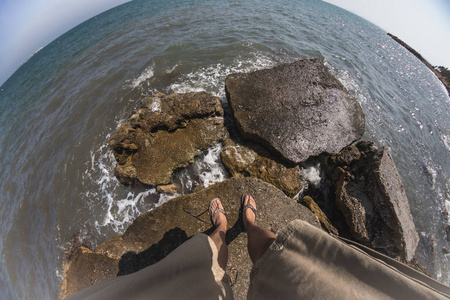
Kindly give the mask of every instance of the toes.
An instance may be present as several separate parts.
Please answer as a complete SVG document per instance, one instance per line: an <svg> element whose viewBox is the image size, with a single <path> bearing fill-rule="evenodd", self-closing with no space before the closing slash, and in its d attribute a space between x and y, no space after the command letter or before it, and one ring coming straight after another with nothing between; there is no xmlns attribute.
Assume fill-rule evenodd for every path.
<svg viewBox="0 0 450 300"><path fill-rule="evenodd" d="M220 219L221 221L220 223L226 222L226 217L224 209L220 199L216 198L217 199L213 199L210 204L210 213L211 221L215 227L219 222ZM222 213L223 217L219 216L220 213L221 215Z"/></svg>

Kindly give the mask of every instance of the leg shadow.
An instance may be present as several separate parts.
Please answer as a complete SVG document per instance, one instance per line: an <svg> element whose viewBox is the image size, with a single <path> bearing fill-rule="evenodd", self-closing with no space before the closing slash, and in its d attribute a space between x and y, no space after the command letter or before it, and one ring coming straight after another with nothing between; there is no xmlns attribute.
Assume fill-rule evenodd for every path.
<svg viewBox="0 0 450 300"><path fill-rule="evenodd" d="M119 271L117 276L127 275L138 271L156 263L163 259L179 246L188 240L186 232L178 227L170 230L165 233L163 238L158 242L142 252L137 254L131 251L124 254L119 261Z"/></svg>
<svg viewBox="0 0 450 300"><path fill-rule="evenodd" d="M238 235L242 232L244 232L244 228L243 226L241 214L239 218L233 226L227 230L226 235L226 244L228 245L237 238ZM207 230L203 232L201 232L209 236L210 235L214 232L215 228L213 227L212 227Z"/></svg>
<svg viewBox="0 0 450 300"><path fill-rule="evenodd" d="M119 271L116 276L127 275L138 271L154 264L162 260L174 250L189 239L185 231L177 227L166 232L161 240L142 252L138 253L131 251L123 254L119 262ZM243 230L241 216L237 221L226 233L226 242L228 246ZM202 233L209 235L216 229L212 227Z"/></svg>

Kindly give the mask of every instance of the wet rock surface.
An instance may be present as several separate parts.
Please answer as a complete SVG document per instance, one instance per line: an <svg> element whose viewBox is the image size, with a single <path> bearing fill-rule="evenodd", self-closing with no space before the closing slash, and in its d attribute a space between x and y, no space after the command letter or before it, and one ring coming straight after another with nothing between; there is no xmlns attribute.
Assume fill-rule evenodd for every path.
<svg viewBox="0 0 450 300"><path fill-rule="evenodd" d="M406 196L402 181L388 148L384 147L379 149L372 142L359 142L356 146L352 146L345 149L338 155L331 158L334 167L333 176L336 181L336 204L344 215L352 234L357 241L392 257L405 261L411 261L415 252L419 239L412 217L408 200Z"/></svg>
<svg viewBox="0 0 450 300"><path fill-rule="evenodd" d="M284 164L276 161L263 151L264 156L251 148L248 144L240 143L236 143L228 139L228 140L224 142L224 147L221 153L221 158L223 163L233 177L241 178L248 177L252 177L260 179L275 186L284 192L288 197L294 197L303 188L299 174L299 166L287 166Z"/></svg>
<svg viewBox="0 0 450 300"><path fill-rule="evenodd" d="M139 182L150 185L166 185L170 183L174 170L185 167L194 162L194 157L201 152L224 138L226 131L223 125L223 111L219 98L211 96L204 92L198 93L176 94L169 95L159 94L143 99L141 108L126 121L110 138L109 143L117 162L115 174L121 183L132 185Z"/></svg>
<svg viewBox="0 0 450 300"><path fill-rule="evenodd" d="M84 247L75 249L72 256L64 262L64 281L61 287L61 299L97 282L120 275L128 274L139 270L160 260L193 235L200 232L211 233L212 229L207 212L199 217L202 221L188 214L186 210L197 215L208 209L210 200L219 196L227 213L228 224L227 241L229 245L229 259L227 270L230 276L235 282L232 287L236 299L245 299L249 282L249 275L252 265L247 250L247 236L243 231L239 217L240 198L243 193L248 193L253 195L257 203L258 211L256 221L259 225L276 232L294 219L304 220L320 228L320 224L314 214L273 186L254 178L232 178L214 185L199 192L175 198L152 210L140 216L131 224L123 235L112 238L100 245L94 250L90 250ZM101 266L102 274L98 277L98 271Z"/></svg>
<svg viewBox="0 0 450 300"><path fill-rule="evenodd" d="M262 144L289 162L299 163L311 156L316 156L324 152L336 154L344 147L361 138L365 130L365 119L363 111L356 99L350 96L342 85L318 59L311 59L282 65L269 69L246 73L231 74L226 79L226 95L234 114L237 126L240 131L245 138Z"/></svg>

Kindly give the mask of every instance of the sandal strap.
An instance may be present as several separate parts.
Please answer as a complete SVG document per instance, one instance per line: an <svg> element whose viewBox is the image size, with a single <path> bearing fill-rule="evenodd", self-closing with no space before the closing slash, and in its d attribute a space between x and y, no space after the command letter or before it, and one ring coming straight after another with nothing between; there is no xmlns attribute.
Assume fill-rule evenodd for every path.
<svg viewBox="0 0 450 300"><path fill-rule="evenodd" d="M243 222L243 218L245 210L247 209L251 209L255 215L256 218L257 213L257 209L248 201L246 205L244 205L247 194L242 194L241 197L241 204L242 210L240 215L241 221L241 230L244 232L246 232L245 226Z"/></svg>
<svg viewBox="0 0 450 300"><path fill-rule="evenodd" d="M213 199L210 204L209 213L210 211L210 218L212 225L216 226L215 222L214 222L216 214L220 212L226 215L226 213L223 209L218 206L216 208L213 213L211 210L212 204L218 201L220 201L220 199Z"/></svg>
<svg viewBox="0 0 450 300"><path fill-rule="evenodd" d="M252 204L248 203L247 203L243 208L242 212L244 213L246 209L251 209L254 213L256 217L256 215L257 210Z"/></svg>
<svg viewBox="0 0 450 300"><path fill-rule="evenodd" d="M215 211L213 213L211 217L212 217L213 220L214 218L216 215L216 214L220 212L224 214L225 216L226 214L226 213L223 208L222 210L220 207L217 207Z"/></svg>
<svg viewBox="0 0 450 300"><path fill-rule="evenodd" d="M215 226L217 225L214 222L216 214L219 213L219 212L224 214L225 216L226 214L226 212L222 209L218 207L217 207L215 211L212 213L211 218L211 223Z"/></svg>

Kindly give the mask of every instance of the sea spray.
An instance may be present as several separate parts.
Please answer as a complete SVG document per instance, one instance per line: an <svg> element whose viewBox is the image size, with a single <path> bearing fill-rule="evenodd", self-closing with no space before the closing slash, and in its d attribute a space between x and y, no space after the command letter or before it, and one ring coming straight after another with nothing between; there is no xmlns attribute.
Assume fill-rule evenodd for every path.
<svg viewBox="0 0 450 300"><path fill-rule="evenodd" d="M96 211L101 210L103 216L95 221L94 225L97 232L100 236L104 236L107 231L111 230L120 235L136 217L158 206L171 199L183 194L192 192L193 188L198 186L207 187L215 183L220 182L228 178L228 174L221 162L220 158L220 154L222 147L221 142L217 144L201 153L195 160L194 164L185 169L176 172L174 176L174 182L178 183L181 187L180 193L170 194L157 192L155 187L142 185L135 188L130 187L126 188L127 192L124 195L124 186L114 177L114 167L116 163L113 155L109 148L106 144L100 146L100 148L91 152L90 161L87 165L89 166L84 172L83 180L95 183L96 188L96 192L92 191L84 195L90 206L92 211Z"/></svg>
<svg viewBox="0 0 450 300"><path fill-rule="evenodd" d="M277 64L277 61L272 58L261 53L256 52L251 54L247 58L239 57L234 59L230 65L223 63L212 64L206 67L202 67L195 71L181 76L178 80L170 85L169 91L175 93L184 93L191 92L206 91L217 97L224 98L224 84L226 76L232 73L247 72L272 67Z"/></svg>

